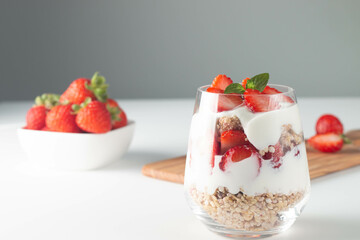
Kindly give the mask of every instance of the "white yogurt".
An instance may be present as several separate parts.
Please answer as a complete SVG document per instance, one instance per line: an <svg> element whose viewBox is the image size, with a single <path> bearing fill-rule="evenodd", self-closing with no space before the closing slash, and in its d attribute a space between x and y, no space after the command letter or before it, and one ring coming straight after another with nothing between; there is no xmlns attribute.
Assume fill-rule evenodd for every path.
<svg viewBox="0 0 360 240"><path fill-rule="evenodd" d="M283 162L280 168L274 169L271 165L270 161L262 160L262 165L260 169L257 156L252 156L237 163L233 163L229 164L225 172L219 169L219 163L222 156L216 156L213 170L210 165L212 149L214 142L214 136L216 125L216 119L223 116L232 116L236 115L241 121L245 133L250 141L256 148L261 150L270 145L275 145L278 141L280 137L283 125L287 124L291 124L294 131L299 134L302 130L298 108L297 104L287 105L278 110L261 113L254 113L248 110L245 106L229 111L218 113L213 112L212 104L205 107L200 108L198 113L194 114L190 131L189 146L189 151L187 157L185 185L195 185L199 191L207 191L210 195L220 186L227 187L231 193L236 194L241 188L247 195L255 195L268 192L288 194L297 191L305 191L309 186L309 176L305 145L302 143L291 151L287 152L282 158ZM299 156L294 156L298 149L300 152Z"/></svg>
<svg viewBox="0 0 360 240"><path fill-rule="evenodd" d="M306 153L305 148L305 143L299 145L291 151L287 152L283 158L282 164L280 168L274 169L269 160L262 160L262 165L259 170L258 157L252 156L237 163L232 163L225 172L218 167L222 156L216 156L214 168L211 173L207 172L208 167L204 161L197 161L192 158L191 167L186 166L186 171L185 186L195 185L199 191L206 191L211 195L219 186L227 187L230 193L235 194L241 190L246 194L251 196L266 193L277 193L288 194L299 191L308 191L310 184ZM295 157L297 150L301 151L299 155Z"/></svg>

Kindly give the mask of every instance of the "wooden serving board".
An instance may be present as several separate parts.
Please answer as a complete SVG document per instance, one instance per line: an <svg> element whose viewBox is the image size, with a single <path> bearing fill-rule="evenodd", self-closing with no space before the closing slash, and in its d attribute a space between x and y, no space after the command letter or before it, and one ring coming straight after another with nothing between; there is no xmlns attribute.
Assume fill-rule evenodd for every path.
<svg viewBox="0 0 360 240"><path fill-rule="evenodd" d="M360 164L360 130L354 130L345 134L352 140L351 144L344 145L343 149L336 153L325 153L319 152L307 146L307 154L311 179L312 179L349 168ZM154 162L143 166L142 173L146 176L167 181L184 184L184 173L186 156L180 156L180 157Z"/></svg>

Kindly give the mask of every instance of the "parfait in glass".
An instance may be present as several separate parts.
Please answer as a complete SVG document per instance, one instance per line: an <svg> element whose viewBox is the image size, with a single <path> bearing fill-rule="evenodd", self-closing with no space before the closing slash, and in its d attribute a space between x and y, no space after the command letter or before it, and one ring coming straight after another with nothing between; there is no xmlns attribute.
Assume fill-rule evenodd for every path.
<svg viewBox="0 0 360 240"><path fill-rule="evenodd" d="M191 125L186 163L185 180L185 187L186 197L194 213L210 230L222 235L233 237L262 237L274 235L289 228L300 214L309 197L310 189L310 182L306 150L298 107L294 90L287 86L268 84L269 74L265 73L245 79L240 83L235 83L225 75L220 75L215 78L212 85L198 88L195 107Z"/></svg>

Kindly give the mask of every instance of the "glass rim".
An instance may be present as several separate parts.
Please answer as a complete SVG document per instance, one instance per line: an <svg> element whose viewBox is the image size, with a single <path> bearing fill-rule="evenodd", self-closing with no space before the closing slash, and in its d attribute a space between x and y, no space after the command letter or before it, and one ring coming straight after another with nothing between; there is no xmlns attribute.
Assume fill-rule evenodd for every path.
<svg viewBox="0 0 360 240"><path fill-rule="evenodd" d="M268 84L267 86L273 87L274 88L279 87L286 88L287 90L283 92L274 94L270 94L273 96L282 95L294 94L295 92L295 90L291 87L285 85L277 84ZM205 85L198 88L197 91L203 93L203 92L218 95L228 95L230 94L221 93L217 93L209 92L205 91L212 85ZM235 95L243 96L244 94L235 93L231 93L231 95ZM259 94L248 94L250 95L259 96Z"/></svg>

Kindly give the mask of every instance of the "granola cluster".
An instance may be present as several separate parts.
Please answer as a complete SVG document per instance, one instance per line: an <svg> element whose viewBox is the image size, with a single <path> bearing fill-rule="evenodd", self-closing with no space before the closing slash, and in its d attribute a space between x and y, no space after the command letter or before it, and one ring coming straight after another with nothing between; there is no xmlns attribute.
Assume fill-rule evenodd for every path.
<svg viewBox="0 0 360 240"><path fill-rule="evenodd" d="M212 219L228 228L249 231L263 231L273 229L282 225L281 219L279 214L294 206L304 198L304 192L296 192L288 195L284 194L276 194L266 193L255 196L249 196L240 191L236 194L232 194L228 192L227 188L221 187L216 189L215 194L210 194L199 191L195 188L190 189L190 194L194 201L201 206Z"/></svg>
<svg viewBox="0 0 360 240"><path fill-rule="evenodd" d="M290 151L296 146L303 142L303 136L302 132L298 134L292 129L292 125L291 124L287 124L282 126L282 133L279 141L284 150L282 151Z"/></svg>
<svg viewBox="0 0 360 240"><path fill-rule="evenodd" d="M240 121L238 117L234 115L235 116L228 117L230 116L224 116L219 118L217 124L217 129L220 134L225 131L232 130L241 130L242 128L241 122Z"/></svg>

